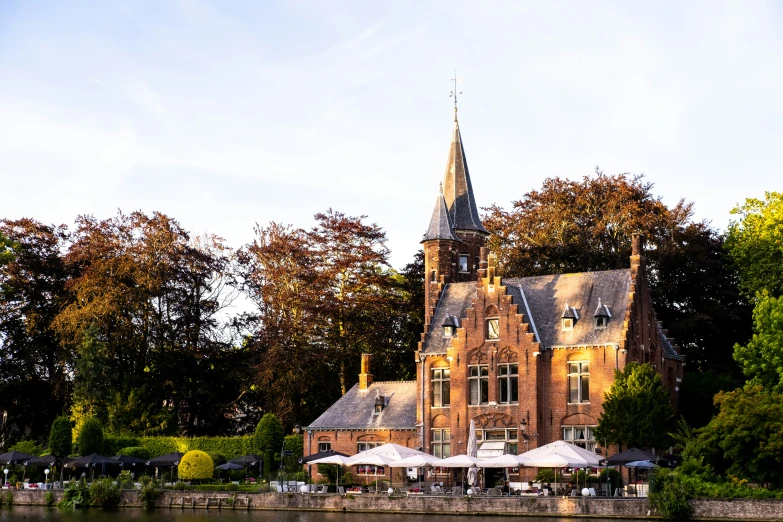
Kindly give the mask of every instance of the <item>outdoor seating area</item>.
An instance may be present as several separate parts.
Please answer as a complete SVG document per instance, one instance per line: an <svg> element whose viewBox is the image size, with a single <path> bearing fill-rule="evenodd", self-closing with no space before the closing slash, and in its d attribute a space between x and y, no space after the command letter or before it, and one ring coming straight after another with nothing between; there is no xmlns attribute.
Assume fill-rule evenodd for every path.
<svg viewBox="0 0 783 522"><path fill-rule="evenodd" d="M611 483L600 484L595 478L583 484L567 482L562 475L562 470L567 469L574 471L607 469L611 466L624 466L630 469L649 469L657 466L652 460L662 460L655 456L634 448L601 462L595 453L563 441L557 441L529 451L520 455L505 455L483 459L470 455L456 455L441 459L417 450L389 443L367 450L351 457L333 454L308 460L307 464L338 465L338 483L330 491L335 492L339 487L339 468L350 467L382 466L392 468L418 468L461 469L463 481L448 485L441 481L419 481L412 485L386 485L379 482L374 485L345 485L344 494L378 494L416 496L434 496L443 495L485 497L542 497L551 496L598 498L641 498L647 496L648 484L635 483L620 487L612 487ZM480 484L479 469L484 468L507 468L511 467L552 468L562 481L551 482L507 482L501 484ZM299 488L300 492L323 493L329 491L328 487L315 485L307 488Z"/></svg>

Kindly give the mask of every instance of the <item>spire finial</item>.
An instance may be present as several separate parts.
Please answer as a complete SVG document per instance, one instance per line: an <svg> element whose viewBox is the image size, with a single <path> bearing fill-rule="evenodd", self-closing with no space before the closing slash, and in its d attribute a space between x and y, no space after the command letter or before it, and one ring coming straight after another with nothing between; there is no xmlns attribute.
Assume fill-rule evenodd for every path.
<svg viewBox="0 0 783 522"><path fill-rule="evenodd" d="M454 97L454 121L457 122L457 113L458 109L457 106L457 102L458 94L462 94L462 92L458 92L457 88L457 84L458 80L456 69L455 70L454 78L451 79L454 83L454 90L450 92L450 97Z"/></svg>
<svg viewBox="0 0 783 522"><path fill-rule="evenodd" d="M443 194L443 184L441 181L439 184L440 195L442 196Z"/></svg>

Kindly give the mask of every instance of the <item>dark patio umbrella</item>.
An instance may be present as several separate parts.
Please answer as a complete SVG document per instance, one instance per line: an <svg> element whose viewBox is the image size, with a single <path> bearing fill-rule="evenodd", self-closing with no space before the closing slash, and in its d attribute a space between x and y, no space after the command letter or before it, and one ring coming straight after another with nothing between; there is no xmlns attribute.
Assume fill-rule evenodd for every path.
<svg viewBox="0 0 783 522"><path fill-rule="evenodd" d="M67 465L72 459L67 457L63 459L61 459L52 455L46 455L48 456L36 457L31 459L24 462L24 466L52 466L62 461Z"/></svg>
<svg viewBox="0 0 783 522"><path fill-rule="evenodd" d="M177 452L167 454L153 458L147 461L147 465L160 467L161 466L177 466L181 459L184 454Z"/></svg>
<svg viewBox="0 0 783 522"><path fill-rule="evenodd" d="M252 454L243 456L232 459L228 459L230 463L239 464L243 466L252 465L258 463L263 462L263 458Z"/></svg>
<svg viewBox="0 0 783 522"><path fill-rule="evenodd" d="M657 463L666 462L666 460L651 453L637 448L631 448L601 461L601 465L608 465L612 466L619 465L623 465L630 462L639 461L649 461Z"/></svg>
<svg viewBox="0 0 783 522"><path fill-rule="evenodd" d="M22 464L28 460L35 458L35 456L25 453L13 450L15 451L0 454L0 464Z"/></svg>
<svg viewBox="0 0 783 522"><path fill-rule="evenodd" d="M122 468L129 467L133 467L138 466L140 467L145 466L147 461L145 460L130 456L117 455L111 458L117 462Z"/></svg>
<svg viewBox="0 0 783 522"><path fill-rule="evenodd" d="M65 464L66 467L73 468L83 468L99 466L103 466L107 464L117 464L117 462L110 457L97 454L91 454L86 456L76 458Z"/></svg>
<svg viewBox="0 0 783 522"><path fill-rule="evenodd" d="M231 462L228 462L223 464L215 467L217 468L215 469L226 470L237 470L242 469L245 467L242 465Z"/></svg>
<svg viewBox="0 0 783 522"><path fill-rule="evenodd" d="M329 450L321 452L297 459L298 464L308 464L310 461L334 455L344 456L345 457L349 457L346 454L333 450Z"/></svg>

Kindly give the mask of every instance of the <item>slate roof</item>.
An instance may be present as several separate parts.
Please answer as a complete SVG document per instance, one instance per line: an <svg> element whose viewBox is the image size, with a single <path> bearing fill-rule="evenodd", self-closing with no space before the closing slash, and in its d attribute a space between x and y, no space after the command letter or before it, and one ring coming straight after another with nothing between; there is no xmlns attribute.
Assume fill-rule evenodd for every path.
<svg viewBox="0 0 783 522"><path fill-rule="evenodd" d="M430 324L430 328L427 334L424 351L436 353L444 353L451 344L451 338L445 338L443 326L449 317L454 316L461 319L465 317L465 312L471 305L473 299L476 295L476 282L465 282L461 283L451 283L445 286Z"/></svg>
<svg viewBox="0 0 783 522"><path fill-rule="evenodd" d="M345 429L358 429L362 430L373 429L415 429L416 415L416 381L401 381L399 382L374 382L365 390L360 390L358 383L354 386L311 424L308 429L320 430ZM377 396L386 397L386 406L378 416L374 415L374 407Z"/></svg>
<svg viewBox="0 0 783 522"><path fill-rule="evenodd" d="M479 217L478 210L474 197L465 153L458 122L455 120L448 160L443 183L444 196L454 229L459 230L473 230L488 234Z"/></svg>
<svg viewBox="0 0 783 522"><path fill-rule="evenodd" d="M432 240L447 240L460 241L453 232L453 225L445 201L442 186L441 186L439 194L437 198L429 226L423 238L422 242Z"/></svg>
<svg viewBox="0 0 783 522"><path fill-rule="evenodd" d="M615 344L621 342L624 315L628 302L631 280L631 269L504 279L502 284L526 318L532 318L531 325L538 341L545 348L564 346L597 345ZM432 353L444 353L451 343L450 338L444 338L442 325L448 315L465 317L465 310L471 306L472 300L476 295L476 283L450 283L444 289L427 335L424 351ZM594 328L593 312L597 309L600 297L602 306L612 315L605 328ZM566 304L577 313L573 330L562 331L561 323Z"/></svg>

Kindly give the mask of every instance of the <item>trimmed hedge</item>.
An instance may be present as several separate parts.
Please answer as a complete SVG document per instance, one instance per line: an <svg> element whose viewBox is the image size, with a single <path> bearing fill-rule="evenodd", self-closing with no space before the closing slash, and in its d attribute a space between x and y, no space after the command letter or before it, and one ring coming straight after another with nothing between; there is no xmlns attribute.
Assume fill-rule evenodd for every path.
<svg viewBox="0 0 783 522"><path fill-rule="evenodd" d="M184 480L199 480L208 479L213 476L214 468L214 464L210 456L205 452L198 450L189 450L182 458L178 467L178 476Z"/></svg>
<svg viewBox="0 0 783 522"><path fill-rule="evenodd" d="M103 454L109 456L119 455L122 449L130 447L137 447L141 446L139 437L127 435L115 435L105 434L103 445Z"/></svg>
<svg viewBox="0 0 783 522"><path fill-rule="evenodd" d="M121 448L115 455L120 455L138 458L141 459L148 460L151 458L150 451L146 448L138 446L130 446L132 447Z"/></svg>
<svg viewBox="0 0 783 522"><path fill-rule="evenodd" d="M238 437L195 437L191 438L179 437L145 437L141 438L139 445L149 450L151 458L169 453L176 452L186 453L191 450L198 450L215 455L219 455L228 460L252 453L252 436L240 436Z"/></svg>

